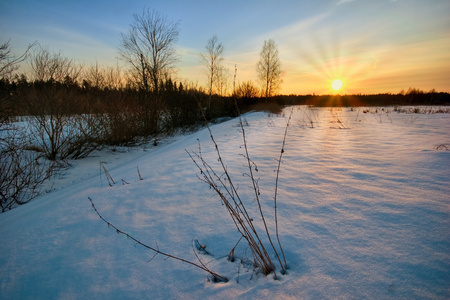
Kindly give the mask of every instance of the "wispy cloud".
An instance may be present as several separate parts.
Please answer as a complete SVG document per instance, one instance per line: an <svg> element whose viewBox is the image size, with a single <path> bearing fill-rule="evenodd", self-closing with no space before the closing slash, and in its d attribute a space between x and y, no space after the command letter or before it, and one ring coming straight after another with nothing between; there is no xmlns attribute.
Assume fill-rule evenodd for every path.
<svg viewBox="0 0 450 300"><path fill-rule="evenodd" d="M42 26L40 31L43 35L35 37L44 46L50 45L52 51L57 51L62 50L64 54L69 57L83 57L83 62L90 63L97 61L108 64L115 64L117 54L115 45L111 45L103 42L101 40L89 35L70 29L59 27L61 28L46 26Z"/></svg>
<svg viewBox="0 0 450 300"><path fill-rule="evenodd" d="M278 39L291 38L310 28L314 25L322 21L330 15L330 13L326 12L311 17L306 19L301 20L289 25L278 28L265 33L260 36L269 37L275 37Z"/></svg>
<svg viewBox="0 0 450 300"><path fill-rule="evenodd" d="M353 2L355 0L341 0L335 5L341 5L347 3Z"/></svg>

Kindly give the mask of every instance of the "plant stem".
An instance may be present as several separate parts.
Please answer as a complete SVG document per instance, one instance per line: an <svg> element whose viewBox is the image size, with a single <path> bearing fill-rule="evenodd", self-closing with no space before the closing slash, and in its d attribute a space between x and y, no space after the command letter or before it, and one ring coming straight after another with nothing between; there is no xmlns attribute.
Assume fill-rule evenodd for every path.
<svg viewBox="0 0 450 300"><path fill-rule="evenodd" d="M287 265L285 256L279 237L278 223L277 206L278 185L279 181L279 176L282 158L284 151L287 134L292 115L293 111L292 107L286 126L284 136L280 153L280 156L278 160L278 164L276 174L275 186L274 201L274 215L275 219L276 235L279 246L282 253L283 258L284 262L284 266L287 270ZM284 268L283 271L285 271Z"/></svg>
<svg viewBox="0 0 450 300"><path fill-rule="evenodd" d="M103 221L110 227L116 230L117 233L124 235L138 244L156 253L188 264L192 265L205 271L212 275L216 281L228 282L227 278L216 273L212 271L203 265L199 265L190 261L183 259L161 251L145 244L135 238L127 233L119 229L111 223L104 218L99 212L95 206L92 199L89 196L88 198L94 210L100 218Z"/></svg>

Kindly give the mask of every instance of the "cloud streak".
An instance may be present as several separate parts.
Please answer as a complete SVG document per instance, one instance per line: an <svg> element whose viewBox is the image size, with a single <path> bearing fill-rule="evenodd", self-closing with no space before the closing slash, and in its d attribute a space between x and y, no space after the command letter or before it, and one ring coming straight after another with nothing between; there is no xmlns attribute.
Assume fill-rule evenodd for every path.
<svg viewBox="0 0 450 300"><path fill-rule="evenodd" d="M354 0L340 0L337 4L336 2L336 6L352 2L354 2Z"/></svg>

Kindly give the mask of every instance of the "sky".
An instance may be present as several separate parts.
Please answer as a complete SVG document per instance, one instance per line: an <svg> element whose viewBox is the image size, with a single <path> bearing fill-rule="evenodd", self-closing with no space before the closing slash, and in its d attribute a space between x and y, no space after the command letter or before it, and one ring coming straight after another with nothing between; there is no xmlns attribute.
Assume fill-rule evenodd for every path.
<svg viewBox="0 0 450 300"><path fill-rule="evenodd" d="M213 1L178 0L84 1L25 0L17 1L0 0L0 42L10 41L12 52L21 54L31 42L35 41L55 52L62 51L64 55L88 66L97 63L102 66L113 66L124 63L119 61L117 48L120 44L120 34L127 32L135 14L141 14L144 8L154 9L174 22L179 21L180 29L177 49L180 59L177 64L176 80L180 81L187 80L204 87L207 81L203 66L198 55L204 51L208 40L215 35L224 46L224 65L229 71L231 88L235 67L237 83L250 80L257 84L256 67L264 40L274 39L277 45L283 73L283 81L279 92L283 94L332 94L331 84L334 79L342 79L343 87L338 93L346 94L397 93L412 86L426 91L433 89L450 93L450 1L444 0L320 0L314 1L292 0L265 1L249 0Z"/></svg>

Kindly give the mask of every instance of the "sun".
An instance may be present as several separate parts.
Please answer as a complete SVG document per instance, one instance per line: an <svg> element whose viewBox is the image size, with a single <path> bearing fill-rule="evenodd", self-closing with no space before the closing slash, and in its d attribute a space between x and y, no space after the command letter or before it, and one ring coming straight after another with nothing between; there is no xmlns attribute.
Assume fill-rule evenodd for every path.
<svg viewBox="0 0 450 300"><path fill-rule="evenodd" d="M343 84L342 80L338 79L337 79L333 80L333 81L331 85L332 89L336 91L340 90L342 88Z"/></svg>

